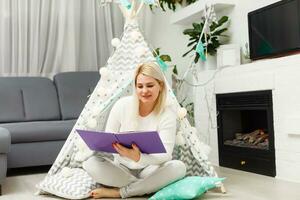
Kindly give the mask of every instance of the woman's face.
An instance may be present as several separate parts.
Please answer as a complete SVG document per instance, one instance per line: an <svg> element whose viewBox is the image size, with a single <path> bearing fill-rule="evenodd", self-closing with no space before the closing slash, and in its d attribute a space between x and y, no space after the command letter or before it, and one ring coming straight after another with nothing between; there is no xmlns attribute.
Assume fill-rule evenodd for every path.
<svg viewBox="0 0 300 200"><path fill-rule="evenodd" d="M140 74L137 76L136 85L136 92L139 100L143 103L154 103L158 97L159 96L159 92L161 87L158 81L155 79L151 77L143 75L144 74Z"/></svg>

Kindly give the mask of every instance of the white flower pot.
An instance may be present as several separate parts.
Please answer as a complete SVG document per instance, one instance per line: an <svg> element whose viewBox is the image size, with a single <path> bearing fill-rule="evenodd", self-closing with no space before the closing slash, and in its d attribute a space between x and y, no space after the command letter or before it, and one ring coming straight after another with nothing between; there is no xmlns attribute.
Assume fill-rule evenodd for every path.
<svg viewBox="0 0 300 200"><path fill-rule="evenodd" d="M217 60L216 56L212 56L208 55L206 59L206 61L201 61L203 60L199 59L199 66L201 71L204 70L215 70L217 67Z"/></svg>

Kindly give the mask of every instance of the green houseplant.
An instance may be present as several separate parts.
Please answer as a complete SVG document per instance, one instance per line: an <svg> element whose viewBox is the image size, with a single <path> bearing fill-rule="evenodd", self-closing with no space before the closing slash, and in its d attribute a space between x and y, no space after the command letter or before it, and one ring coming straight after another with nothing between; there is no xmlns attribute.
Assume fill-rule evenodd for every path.
<svg viewBox="0 0 300 200"><path fill-rule="evenodd" d="M160 7L161 7L163 11L166 11L165 6L166 4L168 8L169 9L173 11L177 10L176 9L176 5L179 4L181 5L182 4L182 0L159 0Z"/></svg>
<svg viewBox="0 0 300 200"><path fill-rule="evenodd" d="M206 40L204 36L201 37L201 41L204 45L204 48L207 53L208 54L213 56L217 53L217 48L221 45L220 41L220 37L229 37L225 35L222 34L226 31L227 31L227 27L223 27L228 23L225 23L229 21L227 16L223 16L216 22L212 22L212 23L209 27L209 33L206 33ZM190 53L193 52L193 54L196 50L197 45L200 39L201 34L202 34L205 21L205 19L202 19L200 23L193 23L193 28L189 28L184 30L182 34L187 35L191 38L189 38L189 42L186 47L192 47L191 49L186 52L183 56L184 57ZM200 57L199 53L195 53L194 62L197 63Z"/></svg>
<svg viewBox="0 0 300 200"><path fill-rule="evenodd" d="M166 11L165 6L167 6L167 8L173 11L177 10L176 9L176 5L177 7L180 3L181 6L185 5L189 5L193 3L198 0L185 0L187 1L179 0L159 0L160 7L161 7L163 11ZM150 6L151 10L153 6L151 4Z"/></svg>
<svg viewBox="0 0 300 200"><path fill-rule="evenodd" d="M170 56L166 54L161 55L160 52L160 48L157 48L153 50L152 53L154 57L157 57L158 56L162 61L167 62L171 62L172 61Z"/></svg>

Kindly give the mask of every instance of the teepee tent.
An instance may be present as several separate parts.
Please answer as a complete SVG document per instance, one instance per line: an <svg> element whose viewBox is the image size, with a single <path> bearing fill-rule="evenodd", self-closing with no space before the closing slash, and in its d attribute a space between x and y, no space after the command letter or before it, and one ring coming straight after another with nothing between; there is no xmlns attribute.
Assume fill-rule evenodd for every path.
<svg viewBox="0 0 300 200"><path fill-rule="evenodd" d="M58 156L45 178L38 186L40 195L44 191L64 197L71 198L67 194L63 194L62 188L67 186L61 179L71 176L72 172L77 182L85 180L85 188L81 191L77 188L73 190L69 188L64 189L73 194L73 198L78 199L87 197L85 193L82 197L82 193L88 189L94 188L98 185L89 178L84 179L87 175L81 167L83 162L93 154L99 154L104 157L111 157L111 154L97 153L91 152L76 131L76 129L91 130L104 130L108 115L113 104L120 98L127 95L131 95L133 86L133 75L135 68L139 63L148 62L155 62L156 58L152 54L151 50L145 41L138 26L137 19L137 15L141 9L143 2L138 7L133 0L132 5L125 7L121 4L120 7L126 20L123 34L121 40L116 39L111 43L116 47L112 56L108 59L106 67L100 69L101 78L87 102ZM214 169L210 164L207 157L207 145L201 142L197 134L197 130L189 124L188 120L184 117L185 113L178 103L170 87L168 85L168 101L179 113L177 137L181 144L177 144L173 153L174 159L179 159L185 162L187 166L187 175L196 175L216 177L217 175ZM81 168L81 171L76 170Z"/></svg>

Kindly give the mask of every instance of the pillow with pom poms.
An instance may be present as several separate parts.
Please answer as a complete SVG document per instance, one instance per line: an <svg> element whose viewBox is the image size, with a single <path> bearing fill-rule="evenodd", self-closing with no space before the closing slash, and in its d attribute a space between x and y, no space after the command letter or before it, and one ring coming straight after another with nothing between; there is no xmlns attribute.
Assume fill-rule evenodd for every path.
<svg viewBox="0 0 300 200"><path fill-rule="evenodd" d="M187 199L192 199L196 198L200 196L208 190L216 187L218 183L220 183L226 178L211 177L189 176L173 183L165 187L157 192L151 197L150 196L150 200L162 200L166 199L170 200Z"/></svg>
<svg viewBox="0 0 300 200"><path fill-rule="evenodd" d="M84 199L90 197L90 191L100 186L89 176L87 172L80 168L74 168L64 167L61 171L56 174L51 176L49 175L40 183L36 187L41 190L38 194L51 194L68 199Z"/></svg>

